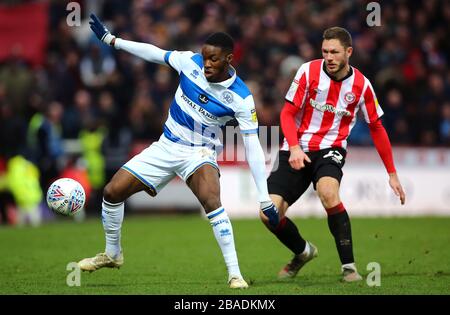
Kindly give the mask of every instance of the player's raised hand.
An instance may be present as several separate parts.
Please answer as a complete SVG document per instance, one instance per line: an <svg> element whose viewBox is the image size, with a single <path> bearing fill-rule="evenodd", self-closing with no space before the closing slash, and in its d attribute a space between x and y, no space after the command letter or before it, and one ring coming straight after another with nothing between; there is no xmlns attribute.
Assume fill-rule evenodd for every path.
<svg viewBox="0 0 450 315"><path fill-rule="evenodd" d="M266 202L261 202L261 209L264 214L268 219L269 220L269 224L274 228L278 227L279 221L279 214L278 210L274 204L270 201Z"/></svg>
<svg viewBox="0 0 450 315"><path fill-rule="evenodd" d="M112 35L106 27L106 26L101 23L101 22L95 14L90 14L90 16L91 20L89 21L90 27L95 34L98 39L105 43L109 45L113 45L114 43L115 36Z"/></svg>
<svg viewBox="0 0 450 315"><path fill-rule="evenodd" d="M390 174L389 175L389 183L396 196L398 196L400 199L402 205L405 205L406 195L403 189L397 174L396 173L392 173Z"/></svg>
<svg viewBox="0 0 450 315"><path fill-rule="evenodd" d="M302 151L299 145L295 145L297 146L290 147L290 155L289 160L288 160L291 167L296 170L300 170L301 168L305 167L305 161L311 163L311 162L310 158L306 155L306 153Z"/></svg>

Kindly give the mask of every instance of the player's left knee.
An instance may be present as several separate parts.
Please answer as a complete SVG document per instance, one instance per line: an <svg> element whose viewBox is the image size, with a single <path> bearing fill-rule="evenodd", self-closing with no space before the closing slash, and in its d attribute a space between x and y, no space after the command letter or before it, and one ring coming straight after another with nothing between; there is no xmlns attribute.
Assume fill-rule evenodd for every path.
<svg viewBox="0 0 450 315"><path fill-rule="evenodd" d="M325 208L329 208L334 206L340 202L338 191L335 190L331 188L326 187L322 187L322 188L318 190L318 194L321 201Z"/></svg>

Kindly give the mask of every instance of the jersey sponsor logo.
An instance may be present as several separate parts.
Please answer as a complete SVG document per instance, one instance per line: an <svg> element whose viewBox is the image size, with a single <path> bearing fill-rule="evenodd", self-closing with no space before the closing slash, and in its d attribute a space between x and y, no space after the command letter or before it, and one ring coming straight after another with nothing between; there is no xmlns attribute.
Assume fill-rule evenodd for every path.
<svg viewBox="0 0 450 315"><path fill-rule="evenodd" d="M206 117L216 120L218 119L217 117L211 114L203 108L201 107L199 107L198 110L199 113Z"/></svg>
<svg viewBox="0 0 450 315"><path fill-rule="evenodd" d="M351 116L351 113L347 110L343 110L335 108L333 105L329 104L322 104L316 101L311 98L310 101L311 106L316 109L322 112L330 112L336 114L336 115L341 117L344 116Z"/></svg>
<svg viewBox="0 0 450 315"><path fill-rule="evenodd" d="M214 120L218 120L218 117L210 113L203 108L196 104L187 97L186 95L182 94L181 97L190 107L196 110L201 114L206 117L210 118ZM199 98L200 100L200 95Z"/></svg>
<svg viewBox="0 0 450 315"><path fill-rule="evenodd" d="M322 157L325 158L330 158L335 162L339 164L341 164L343 159L343 157L341 153L339 151L335 150L330 150L327 154Z"/></svg>
<svg viewBox="0 0 450 315"><path fill-rule="evenodd" d="M204 104L208 103L209 102L209 98L204 94L199 94L198 98L201 103Z"/></svg>
<svg viewBox="0 0 450 315"><path fill-rule="evenodd" d="M231 92L227 91L226 91L222 94L222 98L226 103L231 104L233 101L233 96Z"/></svg>
<svg viewBox="0 0 450 315"><path fill-rule="evenodd" d="M253 122L257 122L257 118L256 109L253 108L251 111L251 118Z"/></svg>
<svg viewBox="0 0 450 315"><path fill-rule="evenodd" d="M346 93L345 93L344 97L344 101L349 104L354 102L356 98L355 94L352 92L348 92Z"/></svg>

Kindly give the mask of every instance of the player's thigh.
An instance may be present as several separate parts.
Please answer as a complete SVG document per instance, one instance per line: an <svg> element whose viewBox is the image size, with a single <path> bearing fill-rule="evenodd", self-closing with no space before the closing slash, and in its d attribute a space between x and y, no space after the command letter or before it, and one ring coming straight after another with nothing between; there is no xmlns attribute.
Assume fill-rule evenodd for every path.
<svg viewBox="0 0 450 315"><path fill-rule="evenodd" d="M187 147L182 149L182 153L184 157L183 161L177 169L176 172L179 177L183 179L202 205L207 213L221 207L220 196L220 183L219 179L220 175L218 165L216 159L216 152L212 148L206 147Z"/></svg>
<svg viewBox="0 0 450 315"><path fill-rule="evenodd" d="M158 141L135 156L122 166L123 171L127 172L142 184L143 189L152 196L156 196L176 175L175 170L178 163L176 152L170 152L169 148L165 144Z"/></svg>
<svg viewBox="0 0 450 315"><path fill-rule="evenodd" d="M315 189L318 182L322 177L332 177L336 179L340 183L343 176L343 172L342 169L345 163L346 150L339 148L331 148L314 152L314 158L312 167L313 171L312 181Z"/></svg>
<svg viewBox="0 0 450 315"><path fill-rule="evenodd" d="M219 174L218 169L214 166L210 164L205 163L199 167L187 178L186 183L192 191L204 208L206 213L213 211L221 207L220 194L220 185Z"/></svg>
<svg viewBox="0 0 450 315"><path fill-rule="evenodd" d="M105 200L111 203L117 203L125 201L129 197L135 193L146 189L147 187L133 175L127 171L121 168L117 171L109 182L104 188L103 195Z"/></svg>
<svg viewBox="0 0 450 315"><path fill-rule="evenodd" d="M312 180L311 166L308 165L300 170L294 170L288 162L290 153L287 151L280 151L277 160L273 169L267 180L269 194L271 195L280 196L274 201L280 203L281 209L285 213L288 207L298 200L303 193L307 190Z"/></svg>
<svg viewBox="0 0 450 315"><path fill-rule="evenodd" d="M332 149L327 149L317 152L317 157L314 165L313 182L314 186L323 205L326 208L332 207L340 203L339 190L341 180L343 176L343 172L342 169L345 162L346 151L344 149L336 148L330 148Z"/></svg>

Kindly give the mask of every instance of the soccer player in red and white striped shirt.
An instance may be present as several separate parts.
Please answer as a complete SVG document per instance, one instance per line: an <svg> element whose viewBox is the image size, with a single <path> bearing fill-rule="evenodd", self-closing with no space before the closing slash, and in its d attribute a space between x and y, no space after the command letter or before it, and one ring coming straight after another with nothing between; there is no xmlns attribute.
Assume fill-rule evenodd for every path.
<svg viewBox="0 0 450 315"><path fill-rule="evenodd" d="M351 35L344 28L332 27L323 32L322 52L323 59L314 60L301 65L285 97L285 104L280 117L282 130L285 136L284 142L279 154L278 168L274 169L268 179L268 187L270 195L280 214L280 224L275 228L270 226L266 217L261 212L261 219L280 241L294 253L294 258L278 273L281 278L294 277L303 266L317 255L317 248L303 239L294 223L285 216L287 210L307 189L312 182L327 213L329 229L334 237L342 266L343 280L348 282L361 280L354 262L350 221L348 215L339 195L339 188L342 175L342 168L345 162L347 139L356 120L356 111L361 110L368 125L373 141L389 175L389 183L394 192L400 199L402 205L405 201L405 195L395 169L390 141L380 119L383 113L370 82L360 71L349 65L349 59L353 52Z"/></svg>

